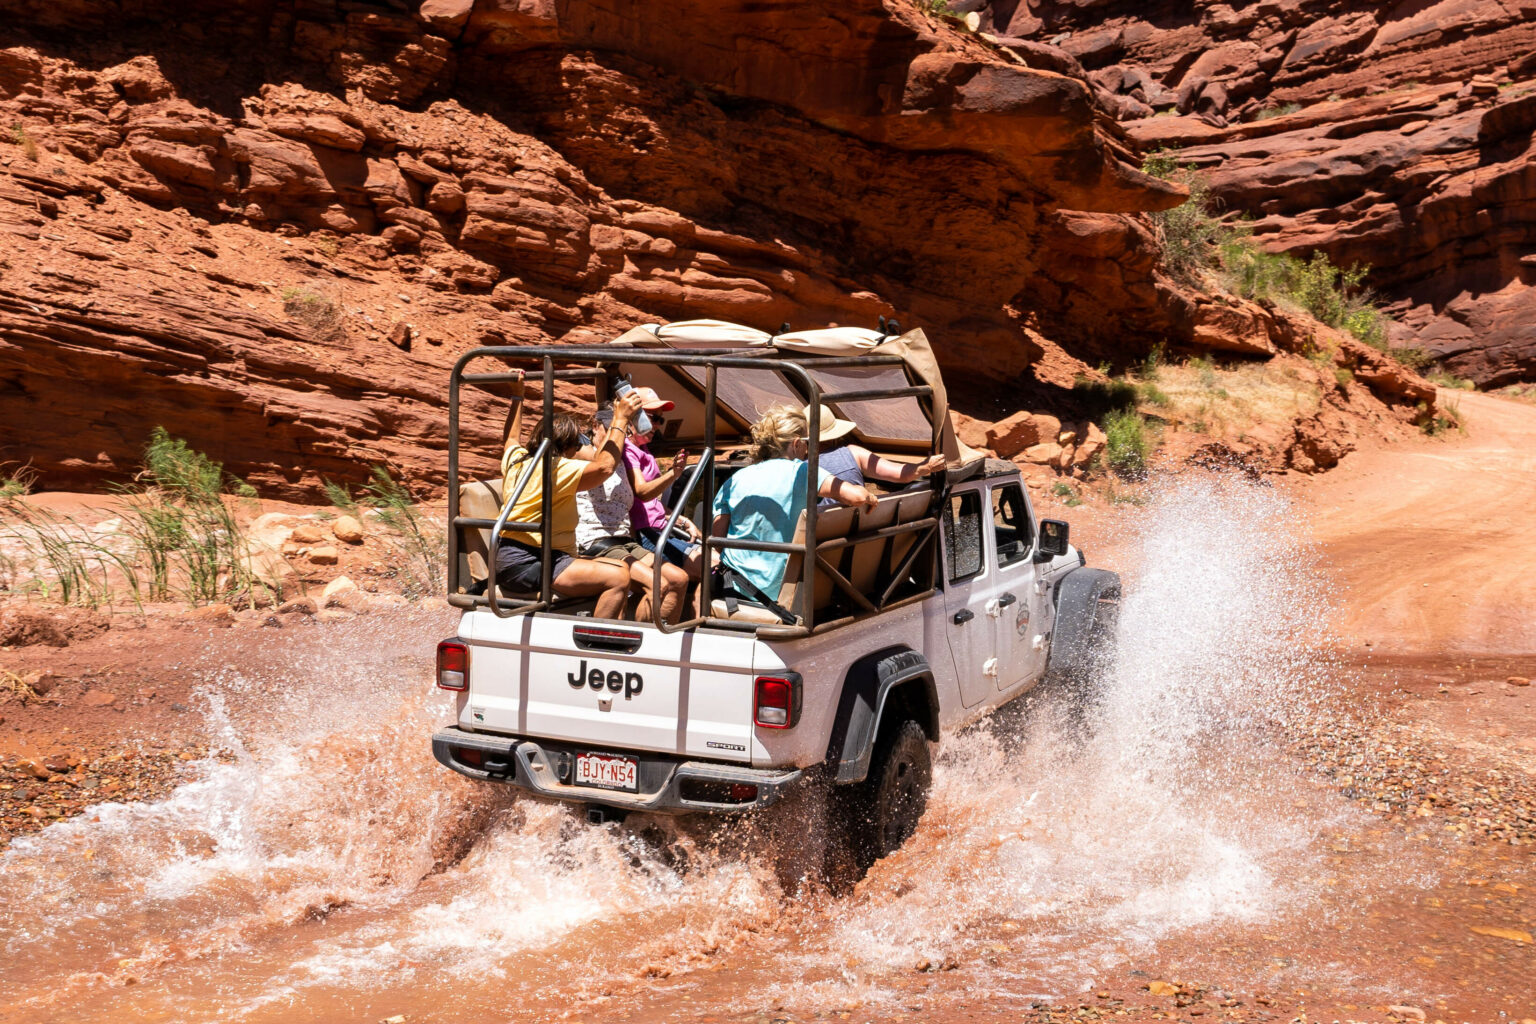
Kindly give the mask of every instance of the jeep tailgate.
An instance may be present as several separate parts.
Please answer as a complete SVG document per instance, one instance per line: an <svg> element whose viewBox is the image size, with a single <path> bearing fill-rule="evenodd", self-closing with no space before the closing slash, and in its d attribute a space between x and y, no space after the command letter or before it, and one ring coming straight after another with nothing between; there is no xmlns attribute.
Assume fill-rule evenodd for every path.
<svg viewBox="0 0 1536 1024"><path fill-rule="evenodd" d="M461 703L461 728L575 742L597 749L653 751L718 760L749 761L752 742L753 661L755 642L751 636L691 630L667 635L643 624L599 622L579 617L528 615L502 620L482 612L464 615L459 634L470 644L469 698Z"/></svg>

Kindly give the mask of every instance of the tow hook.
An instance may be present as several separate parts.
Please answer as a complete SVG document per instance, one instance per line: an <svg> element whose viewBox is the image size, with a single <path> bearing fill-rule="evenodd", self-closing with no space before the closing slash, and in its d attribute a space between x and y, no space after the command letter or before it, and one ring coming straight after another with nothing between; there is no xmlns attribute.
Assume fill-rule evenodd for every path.
<svg viewBox="0 0 1536 1024"><path fill-rule="evenodd" d="M627 812L612 808L596 805L588 805L585 810L586 821L591 825L601 825L609 823L622 823L626 816Z"/></svg>

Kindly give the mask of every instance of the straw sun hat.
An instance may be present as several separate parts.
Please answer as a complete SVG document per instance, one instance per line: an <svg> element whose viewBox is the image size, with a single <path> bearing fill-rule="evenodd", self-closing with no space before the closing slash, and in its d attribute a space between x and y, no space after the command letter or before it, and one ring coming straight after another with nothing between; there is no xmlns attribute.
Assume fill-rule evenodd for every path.
<svg viewBox="0 0 1536 1024"><path fill-rule="evenodd" d="M819 406L820 411L819 426L820 424L819 442L824 443L842 438L857 428L852 421L837 417L829 407L823 404ZM812 417L812 409L808 404L803 411L809 428Z"/></svg>

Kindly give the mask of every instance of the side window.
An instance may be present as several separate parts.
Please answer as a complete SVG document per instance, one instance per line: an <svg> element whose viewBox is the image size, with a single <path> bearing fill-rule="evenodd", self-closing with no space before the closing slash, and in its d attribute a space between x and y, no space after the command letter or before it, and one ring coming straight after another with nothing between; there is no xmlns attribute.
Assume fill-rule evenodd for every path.
<svg viewBox="0 0 1536 1024"><path fill-rule="evenodd" d="M944 522L946 548L948 555L948 580L957 583L978 575L983 569L981 512L980 493L975 490L951 496Z"/></svg>
<svg viewBox="0 0 1536 1024"><path fill-rule="evenodd" d="M1033 540L1027 508L1020 484L1008 484L993 487L991 493L993 521L999 566L1007 566L1023 560L1029 556Z"/></svg>

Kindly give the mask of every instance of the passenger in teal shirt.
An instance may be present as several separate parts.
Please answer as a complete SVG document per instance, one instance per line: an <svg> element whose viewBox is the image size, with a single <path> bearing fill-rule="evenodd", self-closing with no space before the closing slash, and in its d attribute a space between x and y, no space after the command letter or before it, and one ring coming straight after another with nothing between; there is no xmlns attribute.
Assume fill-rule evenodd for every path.
<svg viewBox="0 0 1536 1024"><path fill-rule="evenodd" d="M755 448L754 463L736 472L718 492L714 501L713 536L777 542L792 542L806 502L808 472L805 416L802 410L784 405L771 408L751 429L751 437ZM789 556L785 553L729 549L722 552L720 561L773 600L777 598ZM872 507L878 499L864 487L839 479L818 468L818 494L844 504Z"/></svg>

